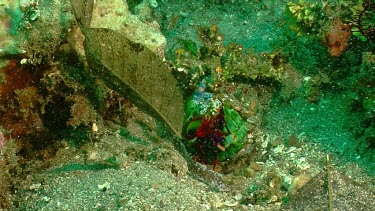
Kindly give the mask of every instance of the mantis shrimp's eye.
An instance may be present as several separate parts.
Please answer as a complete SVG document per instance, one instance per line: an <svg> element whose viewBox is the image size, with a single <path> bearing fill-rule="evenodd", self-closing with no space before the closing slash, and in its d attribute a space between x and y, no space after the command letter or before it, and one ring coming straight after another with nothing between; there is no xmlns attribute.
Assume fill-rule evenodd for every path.
<svg viewBox="0 0 375 211"><path fill-rule="evenodd" d="M198 87L198 92L201 93L205 92L206 86L204 83L200 83Z"/></svg>
<svg viewBox="0 0 375 211"><path fill-rule="evenodd" d="M225 123L224 119L222 118L218 118L217 122L221 125Z"/></svg>

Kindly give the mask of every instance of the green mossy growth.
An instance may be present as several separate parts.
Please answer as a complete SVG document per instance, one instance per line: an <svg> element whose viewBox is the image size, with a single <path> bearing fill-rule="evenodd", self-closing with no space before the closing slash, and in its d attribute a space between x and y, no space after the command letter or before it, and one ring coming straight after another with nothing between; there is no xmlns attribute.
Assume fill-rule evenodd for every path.
<svg viewBox="0 0 375 211"><path fill-rule="evenodd" d="M76 171L98 171L106 169L112 169L119 170L120 168L120 164L116 162L116 158L115 157L111 157L104 161L90 164L71 164L65 165L59 168L54 170L53 172L58 174L59 173L63 172Z"/></svg>
<svg viewBox="0 0 375 211"><path fill-rule="evenodd" d="M128 141L139 144L146 146L150 144L146 141L140 138L134 136L130 134L130 133L127 128L121 127L119 131L119 135L124 138Z"/></svg>
<svg viewBox="0 0 375 211"><path fill-rule="evenodd" d="M189 56L192 57L198 57L199 55L199 49L197 45L197 44L190 40L178 39L180 40L178 40L183 49L187 52L189 52Z"/></svg>
<svg viewBox="0 0 375 211"><path fill-rule="evenodd" d="M11 26L9 30L9 34L13 36L15 36L19 34L19 32L22 20L22 12L19 7L15 9L13 8L8 9L7 13L11 18L10 26L11 24Z"/></svg>
<svg viewBox="0 0 375 211"><path fill-rule="evenodd" d="M75 81L83 87L85 94L88 98L90 102L94 107L96 109L103 109L104 107L104 87L97 83L96 79L93 75L89 73L80 66L76 68L76 67L67 66L65 69L67 76Z"/></svg>
<svg viewBox="0 0 375 211"><path fill-rule="evenodd" d="M324 13L323 8L324 6L322 2L311 2L299 0L298 3L288 2L285 13L287 18L286 19L291 29L297 31L301 31L309 33L313 33L315 34L319 33L321 26L326 20L327 18Z"/></svg>

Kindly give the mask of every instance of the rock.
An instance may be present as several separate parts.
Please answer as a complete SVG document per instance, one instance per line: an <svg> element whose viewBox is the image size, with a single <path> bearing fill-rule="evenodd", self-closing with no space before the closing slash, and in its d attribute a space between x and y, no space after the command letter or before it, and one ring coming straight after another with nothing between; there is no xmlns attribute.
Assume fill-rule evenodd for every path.
<svg viewBox="0 0 375 211"><path fill-rule="evenodd" d="M131 14L128 8L126 1L120 0L110 0L106 1L95 1L93 9L93 13L90 28L106 28L118 31L125 35L129 39L134 42L142 44L146 46L161 57L164 57L164 49L166 45L166 39L162 34L159 27L158 23L154 21L150 22L143 22L139 16Z"/></svg>
<svg viewBox="0 0 375 211"><path fill-rule="evenodd" d="M52 1L48 3L45 1L27 1L29 0L9 1L2 1L0 5L0 55L21 55L28 60L24 60L25 63L35 65L53 59L55 52L66 37L68 29L72 26L74 20L70 8L69 1Z"/></svg>
<svg viewBox="0 0 375 211"><path fill-rule="evenodd" d="M108 190L111 186L111 184L107 181L103 184L99 184L98 186L99 190L103 191L104 192Z"/></svg>
<svg viewBox="0 0 375 211"><path fill-rule="evenodd" d="M6 2L8 1L3 1L0 5L0 55L13 51L13 38L10 33L11 28L12 24L12 18L15 14L16 8L18 8L19 7L17 1L12 1Z"/></svg>
<svg viewBox="0 0 375 211"><path fill-rule="evenodd" d="M296 134L291 134L288 139L286 145L288 147L294 147L298 148L302 147L302 143L301 142Z"/></svg>
<svg viewBox="0 0 375 211"><path fill-rule="evenodd" d="M145 20L150 20L152 16L153 9L157 7L158 5L157 1L155 0L143 0L140 4L135 7L135 14L142 18L147 19Z"/></svg>
<svg viewBox="0 0 375 211"><path fill-rule="evenodd" d="M290 192L291 191L294 191L299 189L303 187L311 178L308 175L304 174L301 174L297 175L293 178L292 179L291 183L289 187Z"/></svg>

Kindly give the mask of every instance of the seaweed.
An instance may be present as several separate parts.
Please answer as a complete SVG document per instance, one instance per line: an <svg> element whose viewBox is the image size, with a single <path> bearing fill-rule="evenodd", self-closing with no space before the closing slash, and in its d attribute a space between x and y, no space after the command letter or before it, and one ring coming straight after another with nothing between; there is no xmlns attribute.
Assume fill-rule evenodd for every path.
<svg viewBox="0 0 375 211"><path fill-rule="evenodd" d="M106 169L112 169L119 170L120 168L120 164L117 162L115 157L111 157L101 162L99 162L88 164L87 163L83 164L75 163L63 165L63 166L53 170L52 171L57 174L64 172L77 171L98 171Z"/></svg>

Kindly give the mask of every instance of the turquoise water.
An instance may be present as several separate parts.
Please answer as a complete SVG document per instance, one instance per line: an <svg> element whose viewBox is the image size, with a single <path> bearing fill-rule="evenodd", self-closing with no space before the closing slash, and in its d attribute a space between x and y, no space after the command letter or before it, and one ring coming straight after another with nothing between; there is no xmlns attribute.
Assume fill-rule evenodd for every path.
<svg viewBox="0 0 375 211"><path fill-rule="evenodd" d="M324 210L370 209L374 205L375 145L375 62L374 25L375 3L371 0L345 2L341 1L321 2L314 1L180 0L144 0L72 1L0 1L0 194L0 210L265 210L309 210L311 206Z"/></svg>

